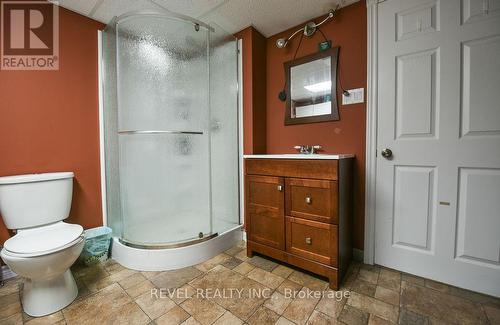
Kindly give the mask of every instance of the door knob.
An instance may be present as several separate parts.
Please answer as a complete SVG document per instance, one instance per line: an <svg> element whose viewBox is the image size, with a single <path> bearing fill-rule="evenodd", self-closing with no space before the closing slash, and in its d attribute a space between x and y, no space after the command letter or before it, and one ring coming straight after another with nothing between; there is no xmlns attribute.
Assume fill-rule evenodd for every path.
<svg viewBox="0 0 500 325"><path fill-rule="evenodd" d="M311 204L312 202L312 198L311 197L307 197L306 196L305 201L307 204Z"/></svg>
<svg viewBox="0 0 500 325"><path fill-rule="evenodd" d="M386 149L382 150L381 154L384 158L389 159L391 159L393 154L391 149L385 148Z"/></svg>
<svg viewBox="0 0 500 325"><path fill-rule="evenodd" d="M308 237L305 238L305 242L307 245L311 245L312 243L312 238Z"/></svg>
<svg viewBox="0 0 500 325"><path fill-rule="evenodd" d="M278 185L277 187L278 191L282 192L283 188L283 186L282 185Z"/></svg>

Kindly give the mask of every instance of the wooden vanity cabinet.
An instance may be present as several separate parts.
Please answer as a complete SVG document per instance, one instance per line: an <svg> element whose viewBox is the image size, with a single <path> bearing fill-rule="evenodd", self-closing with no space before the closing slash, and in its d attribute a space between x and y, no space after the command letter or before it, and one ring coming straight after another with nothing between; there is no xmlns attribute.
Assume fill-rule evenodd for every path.
<svg viewBox="0 0 500 325"><path fill-rule="evenodd" d="M309 271L329 278L330 288L338 289L352 256L351 234L352 212L352 158L330 159L289 159L245 158L245 220L247 235L247 256L252 257L254 252L262 254Z"/></svg>

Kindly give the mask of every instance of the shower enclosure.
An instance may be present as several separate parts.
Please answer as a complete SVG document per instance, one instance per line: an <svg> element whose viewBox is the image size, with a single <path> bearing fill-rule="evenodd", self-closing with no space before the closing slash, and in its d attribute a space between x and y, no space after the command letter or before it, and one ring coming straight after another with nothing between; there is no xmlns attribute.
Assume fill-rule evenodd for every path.
<svg viewBox="0 0 500 325"><path fill-rule="evenodd" d="M175 249L206 241L239 227L239 149L237 40L214 24L209 25L186 17L169 13L147 12L135 12L115 18L101 34L103 118L107 221L115 236L114 245L147 251Z"/></svg>

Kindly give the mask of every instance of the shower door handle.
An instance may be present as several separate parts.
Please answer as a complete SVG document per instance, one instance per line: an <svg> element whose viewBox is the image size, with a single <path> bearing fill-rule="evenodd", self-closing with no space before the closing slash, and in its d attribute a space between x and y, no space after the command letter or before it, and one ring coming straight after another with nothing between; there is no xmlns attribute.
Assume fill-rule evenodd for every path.
<svg viewBox="0 0 500 325"><path fill-rule="evenodd" d="M197 135L201 135L204 133L200 131L187 131L167 130L125 130L123 131L118 131L118 134L136 134L140 135L155 134L178 134Z"/></svg>

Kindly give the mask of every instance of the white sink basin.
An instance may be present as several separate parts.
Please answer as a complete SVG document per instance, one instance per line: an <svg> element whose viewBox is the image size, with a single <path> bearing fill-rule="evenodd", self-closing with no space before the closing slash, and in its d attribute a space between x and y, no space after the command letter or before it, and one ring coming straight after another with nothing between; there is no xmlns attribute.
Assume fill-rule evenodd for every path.
<svg viewBox="0 0 500 325"><path fill-rule="evenodd" d="M253 159L317 159L336 160L341 159L352 158L356 156L353 154L260 154L256 155L244 155L244 158Z"/></svg>

